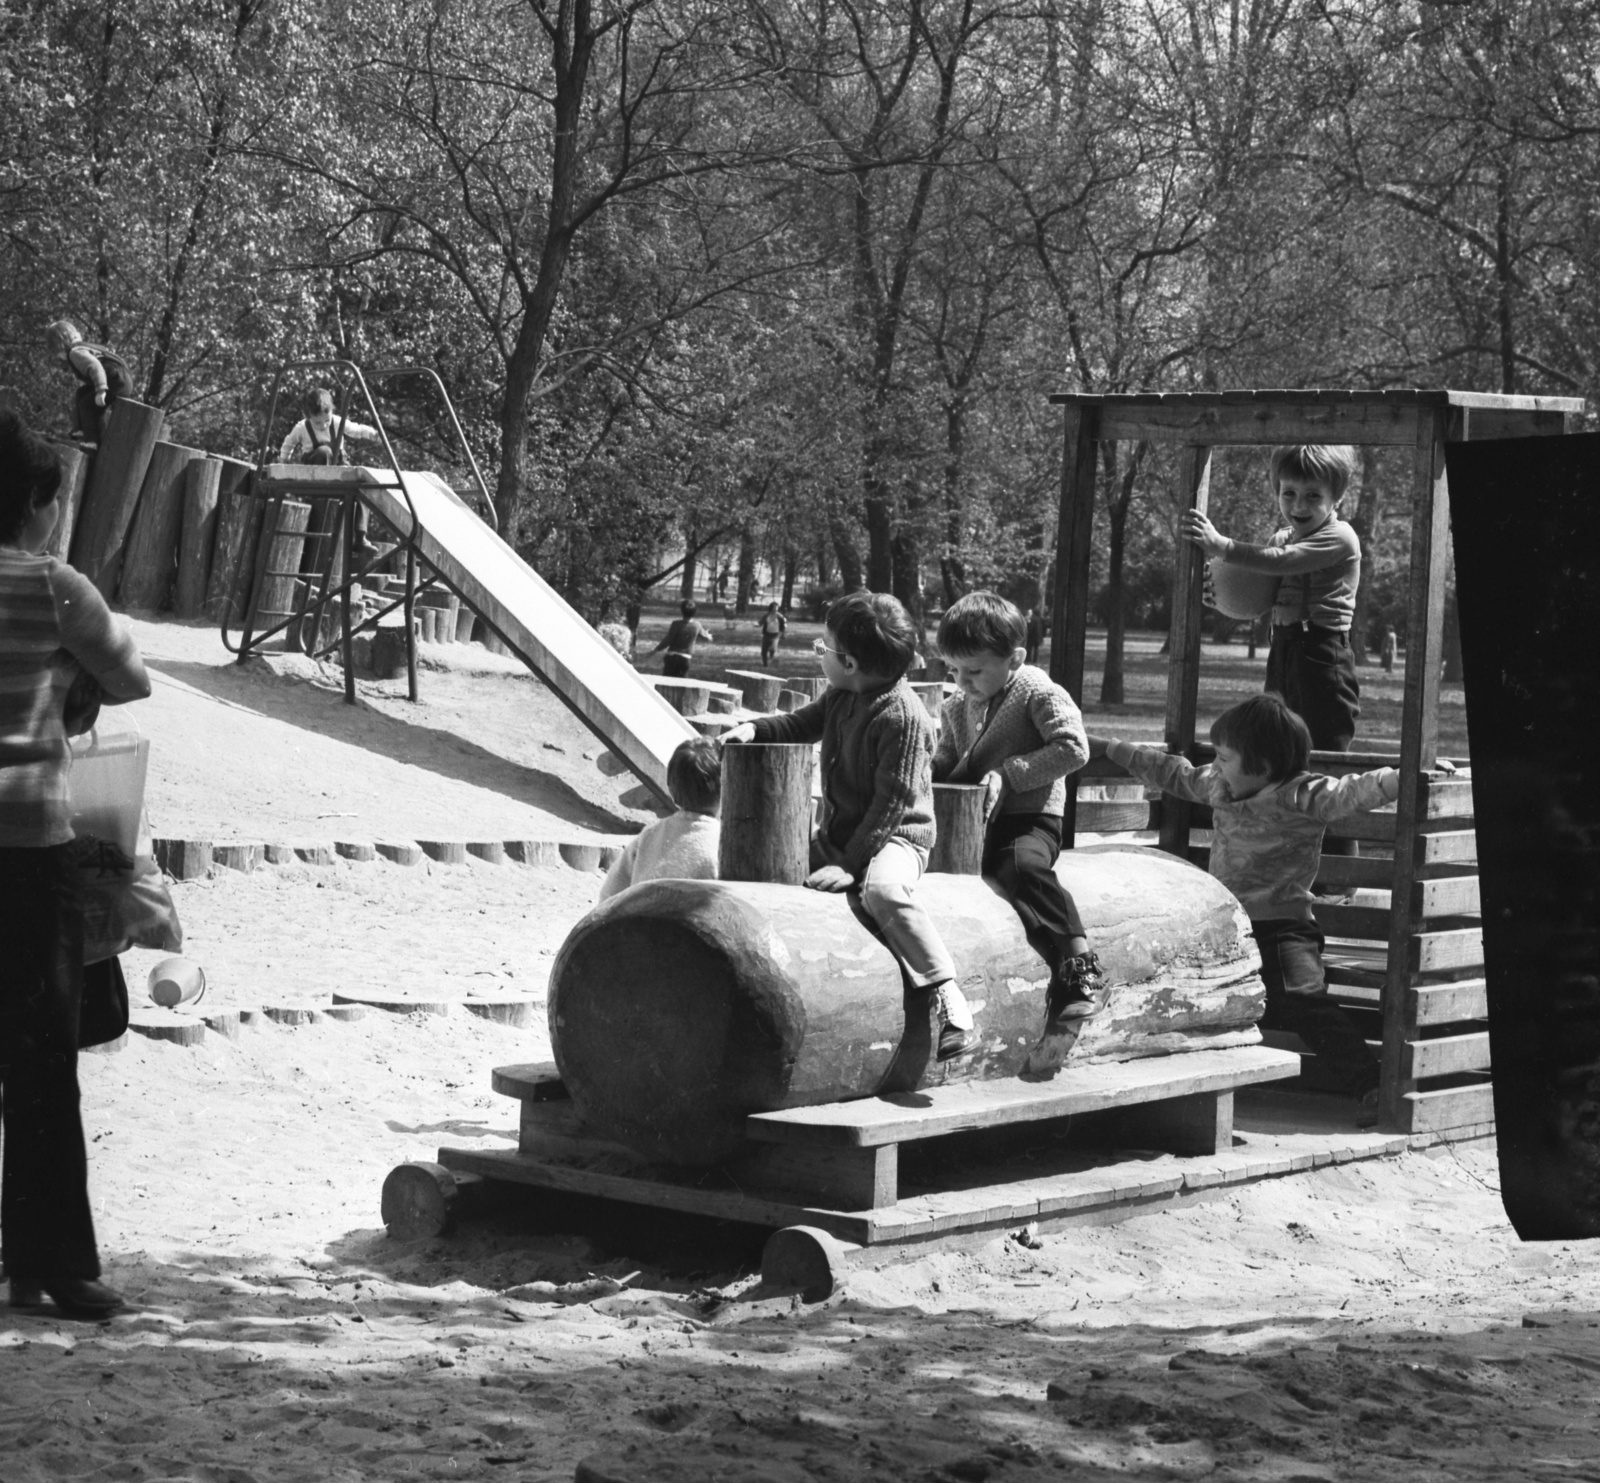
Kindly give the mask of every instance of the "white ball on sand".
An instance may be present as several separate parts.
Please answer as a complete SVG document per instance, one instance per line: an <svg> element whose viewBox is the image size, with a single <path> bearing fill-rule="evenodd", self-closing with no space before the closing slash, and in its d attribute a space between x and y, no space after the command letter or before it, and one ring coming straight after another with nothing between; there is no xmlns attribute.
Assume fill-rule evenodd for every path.
<svg viewBox="0 0 1600 1483"><path fill-rule="evenodd" d="M1272 608L1280 578L1275 575L1251 570L1214 558L1209 564L1212 604L1225 616L1236 619L1254 618Z"/></svg>
<svg viewBox="0 0 1600 1483"><path fill-rule="evenodd" d="M151 969L148 979L149 997L159 1006L171 1009L183 1004L196 1002L204 995L206 987L206 974L201 966L181 956L171 956L161 960Z"/></svg>

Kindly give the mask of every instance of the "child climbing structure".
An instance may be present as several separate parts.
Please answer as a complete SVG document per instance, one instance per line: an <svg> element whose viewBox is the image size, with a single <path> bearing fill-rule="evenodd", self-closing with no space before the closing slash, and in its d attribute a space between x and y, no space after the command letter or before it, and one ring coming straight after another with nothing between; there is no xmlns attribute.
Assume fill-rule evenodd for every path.
<svg viewBox="0 0 1600 1483"><path fill-rule="evenodd" d="M224 641L233 620L243 629L237 649L242 659L271 635L288 632L315 635L304 647L313 652L343 647L347 694L353 697L352 621L351 592L388 555L364 554L357 537L358 507L377 515L399 538L408 565L404 593L368 621L401 615L415 699L413 616L417 590L417 564L497 634L658 797L667 802L666 767L674 748L697 733L444 479L433 473L401 470L361 372L349 361L303 362L279 372L338 368L359 387L390 459L388 467L267 463L264 458L250 490L256 534L235 553L234 602L223 609ZM490 519L493 509L463 437L462 445ZM377 376L436 375L425 368L401 367Z"/></svg>

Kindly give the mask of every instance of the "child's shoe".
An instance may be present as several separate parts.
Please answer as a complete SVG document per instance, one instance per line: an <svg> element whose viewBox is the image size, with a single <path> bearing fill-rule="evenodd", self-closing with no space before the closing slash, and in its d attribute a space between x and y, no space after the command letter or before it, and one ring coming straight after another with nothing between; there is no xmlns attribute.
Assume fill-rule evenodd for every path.
<svg viewBox="0 0 1600 1483"><path fill-rule="evenodd" d="M1103 1007L1106 984L1097 954L1091 951L1067 958L1052 978L1047 997L1046 1034L1051 1033L1063 1027L1063 1022L1087 1019L1098 1014Z"/></svg>
<svg viewBox="0 0 1600 1483"><path fill-rule="evenodd" d="M941 1063L960 1057L976 1047L977 1037L971 1012L958 986L951 980L933 987L936 1014L939 1022L936 1058Z"/></svg>

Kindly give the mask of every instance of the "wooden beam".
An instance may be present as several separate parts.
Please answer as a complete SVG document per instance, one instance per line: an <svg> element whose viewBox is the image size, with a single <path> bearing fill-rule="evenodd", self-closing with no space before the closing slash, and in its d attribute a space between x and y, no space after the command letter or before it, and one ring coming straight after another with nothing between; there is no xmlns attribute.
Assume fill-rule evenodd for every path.
<svg viewBox="0 0 1600 1483"><path fill-rule="evenodd" d="M1201 659L1202 598L1205 561L1201 549L1180 538L1177 553L1173 594L1164 742L1169 753L1186 756L1194 740ZM1180 488L1186 508L1205 513L1209 503L1210 447L1192 445L1185 448L1180 463ZM1159 848L1183 857L1187 849L1190 826L1190 805L1169 796L1162 804Z"/></svg>
<svg viewBox="0 0 1600 1483"><path fill-rule="evenodd" d="M1292 406L1280 403L1249 403L1123 407L1106 406L1102 410L1102 437L1129 441L1145 439L1158 443L1201 443L1209 446L1272 445L1290 443L1410 446L1415 442L1419 408L1414 405L1366 405L1357 403Z"/></svg>
<svg viewBox="0 0 1600 1483"><path fill-rule="evenodd" d="M1408 1093L1399 1114L1399 1129L1408 1132L1444 1132L1456 1128L1492 1125L1494 1120L1493 1087L1486 1081L1480 1084L1433 1091Z"/></svg>
<svg viewBox="0 0 1600 1483"><path fill-rule="evenodd" d="M1408 991L1413 1000L1414 1022L1421 1028L1485 1020L1488 1014L1486 980L1481 977L1452 983L1414 987Z"/></svg>
<svg viewBox="0 0 1600 1483"><path fill-rule="evenodd" d="M1094 407L1078 406L1065 409L1061 499L1059 511L1052 610L1050 675L1077 700L1082 700L1089 607L1093 520L1098 463L1099 413ZM1071 848L1076 834L1076 775L1066 778L1063 821L1063 847Z"/></svg>
<svg viewBox="0 0 1600 1483"><path fill-rule="evenodd" d="M1404 1046L1416 1035L1407 990L1424 957L1447 949L1414 936L1411 892L1417 861L1417 832L1426 815L1430 793L1425 776L1437 758L1439 676L1447 559L1449 555L1449 500L1443 448L1449 412L1431 409L1419 415L1415 447L1406 670L1402 715L1400 790L1396 814L1394 883L1389 925L1386 984L1383 1006L1383 1036L1380 1120L1386 1128L1402 1127L1406 1097L1416 1089ZM1476 952L1481 962L1481 931Z"/></svg>

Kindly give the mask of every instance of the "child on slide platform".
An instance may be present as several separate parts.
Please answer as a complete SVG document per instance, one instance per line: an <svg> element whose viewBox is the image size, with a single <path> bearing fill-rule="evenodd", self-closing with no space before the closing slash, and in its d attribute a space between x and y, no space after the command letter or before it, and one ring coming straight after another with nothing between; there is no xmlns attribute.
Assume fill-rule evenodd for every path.
<svg viewBox="0 0 1600 1483"><path fill-rule="evenodd" d="M720 750L715 743L702 737L682 742L669 759L666 782L677 812L648 826L628 844L603 881L598 899L603 901L641 882L658 879L713 879L717 878L720 834L721 782Z"/></svg>
<svg viewBox="0 0 1600 1483"><path fill-rule="evenodd" d="M973 592L951 604L940 623L936 642L961 693L944 703L933 771L935 781L986 785L988 795L982 873L997 882L1020 916L1029 941L1051 967L1045 1026L1047 1040L1102 1008L1104 981L1097 955L1091 951L1075 903L1053 872L1061 846L1066 776L1082 767L1089 755L1081 714L1069 694L1042 671L1025 663L1027 622L1012 603L993 592Z"/></svg>
<svg viewBox="0 0 1600 1483"><path fill-rule="evenodd" d="M1349 752L1361 710L1350 640L1361 562L1360 541L1354 529L1339 517L1339 506L1356 467L1354 450L1346 446L1291 445L1275 448L1271 458L1271 485L1286 524L1260 546L1223 537L1203 512L1191 511L1184 516L1183 534L1209 556L1238 567L1279 576L1265 689L1281 696L1308 726L1314 749Z"/></svg>
<svg viewBox="0 0 1600 1483"><path fill-rule="evenodd" d="M912 984L929 992L938 1016L937 1060L946 1061L967 1053L977 1044L973 1016L957 984L954 964L933 922L917 900L916 888L935 838L931 770L934 743L932 719L903 679L916 650L916 631L904 607L889 594L858 592L836 600L826 615L826 637L813 641L829 686L820 698L791 713L744 724L726 733L724 743L821 743L823 814L811 851L812 872L804 884L815 890L859 893L859 904L898 959Z"/></svg>
<svg viewBox="0 0 1600 1483"><path fill-rule="evenodd" d="M1249 917L1261 958L1267 1003L1261 1026L1296 1033L1349 1093L1360 1099L1359 1127L1377 1122L1379 1066L1359 1030L1327 992L1321 957L1324 938L1313 916L1311 886L1319 866L1324 829L1330 821L1395 801L1399 792L1399 774L1393 767L1335 778L1307 771L1311 739L1306 724L1275 694L1263 694L1226 710L1210 728L1217 760L1201 768L1158 749L1090 735L1090 754L1107 756L1133 775L1177 797L1211 806L1213 816L1209 871L1238 898Z"/></svg>

